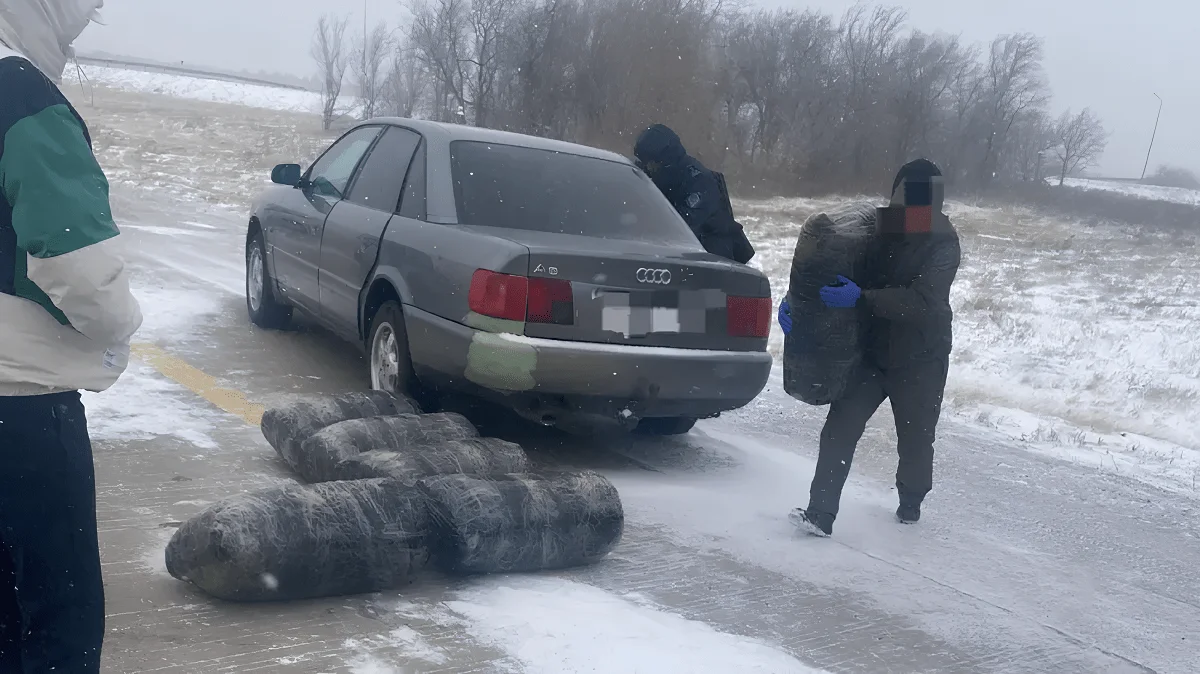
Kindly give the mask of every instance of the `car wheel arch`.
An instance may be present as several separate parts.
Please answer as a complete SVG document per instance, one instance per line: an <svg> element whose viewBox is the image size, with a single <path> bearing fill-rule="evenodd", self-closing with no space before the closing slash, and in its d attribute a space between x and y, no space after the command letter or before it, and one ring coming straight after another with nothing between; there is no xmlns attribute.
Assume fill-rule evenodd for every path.
<svg viewBox="0 0 1200 674"><path fill-rule="evenodd" d="M372 319L378 310L388 301L395 301L403 305L405 302L394 284L390 279L383 276L377 276L367 287L362 298L359 322L359 334L364 343L370 338L371 324Z"/></svg>

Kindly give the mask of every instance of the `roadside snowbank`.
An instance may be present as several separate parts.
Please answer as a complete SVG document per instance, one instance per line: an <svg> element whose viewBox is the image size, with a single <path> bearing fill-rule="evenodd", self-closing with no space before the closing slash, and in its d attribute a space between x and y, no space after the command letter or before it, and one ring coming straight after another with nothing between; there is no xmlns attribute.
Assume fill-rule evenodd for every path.
<svg viewBox="0 0 1200 674"><path fill-rule="evenodd" d="M1106 181L1082 178L1069 178L1064 181L1065 186L1088 190L1098 190L1115 192L1140 198L1200 206L1200 191L1191 189L1168 187L1127 182Z"/></svg>

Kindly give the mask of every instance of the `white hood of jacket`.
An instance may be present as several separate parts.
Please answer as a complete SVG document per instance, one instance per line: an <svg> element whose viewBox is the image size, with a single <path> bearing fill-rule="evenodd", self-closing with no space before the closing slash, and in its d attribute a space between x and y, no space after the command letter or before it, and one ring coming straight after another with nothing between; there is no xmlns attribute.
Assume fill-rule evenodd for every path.
<svg viewBox="0 0 1200 674"><path fill-rule="evenodd" d="M59 83L66 64L73 55L72 44L87 26L90 20L98 19L97 10L103 6L103 0L0 0L0 42L27 58L55 83Z"/></svg>

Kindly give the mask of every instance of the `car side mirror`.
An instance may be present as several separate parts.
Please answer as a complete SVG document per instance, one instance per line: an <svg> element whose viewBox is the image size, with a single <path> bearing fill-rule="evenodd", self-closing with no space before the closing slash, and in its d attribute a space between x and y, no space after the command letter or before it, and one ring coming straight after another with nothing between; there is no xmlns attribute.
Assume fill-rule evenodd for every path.
<svg viewBox="0 0 1200 674"><path fill-rule="evenodd" d="M302 167L298 164L281 164L274 167L272 171L271 178L273 183L283 185L294 187L298 186L301 180L302 174Z"/></svg>

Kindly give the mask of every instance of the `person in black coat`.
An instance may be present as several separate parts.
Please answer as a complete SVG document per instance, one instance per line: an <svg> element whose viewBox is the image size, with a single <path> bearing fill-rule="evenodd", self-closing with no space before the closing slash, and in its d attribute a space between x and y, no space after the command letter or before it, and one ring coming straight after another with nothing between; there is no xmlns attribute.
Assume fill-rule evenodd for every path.
<svg viewBox="0 0 1200 674"><path fill-rule="evenodd" d="M890 400L896 423L899 461L896 476L899 505L895 515L904 524L918 521L922 503L932 486L935 432L941 409L952 342L951 287L960 264L961 250L957 232L943 211L944 192L940 169L927 159L919 159L902 166L892 185L891 207L876 210L876 236L868 254L864 278L853 280L840 275L838 282L820 289L821 301L829 308L860 311L866 333L864 366L841 398L831 404L820 438L819 455L808 507L793 511L791 520L814 534L829 535L838 512L840 498L858 442L868 421L885 399ZM788 307L781 307L780 324L788 333L792 318Z"/></svg>
<svg viewBox="0 0 1200 674"><path fill-rule="evenodd" d="M708 169L696 159L688 155L678 135L665 125L655 124L641 133L635 144L634 152L640 168L644 170L680 214L708 252L744 264L753 257L754 252L740 224L735 221L722 176Z"/></svg>

